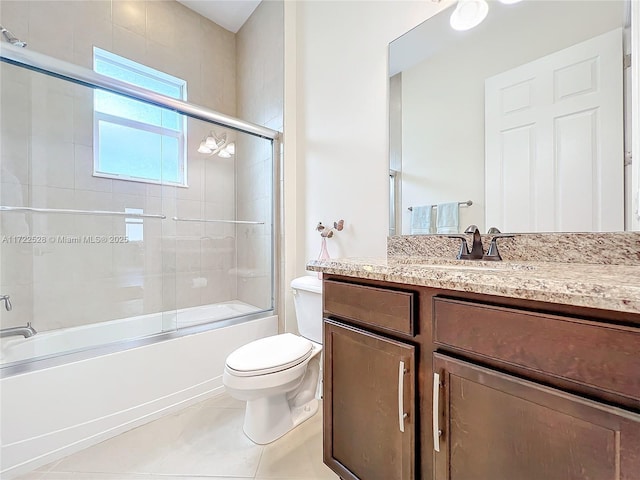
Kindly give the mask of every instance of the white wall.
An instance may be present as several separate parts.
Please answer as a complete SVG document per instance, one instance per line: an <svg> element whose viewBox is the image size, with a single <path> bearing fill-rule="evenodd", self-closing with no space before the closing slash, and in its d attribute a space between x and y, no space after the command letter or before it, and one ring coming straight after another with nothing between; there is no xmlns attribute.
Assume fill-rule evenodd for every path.
<svg viewBox="0 0 640 480"><path fill-rule="evenodd" d="M268 127L278 131L283 131L284 19L284 6L282 0L261 2L236 35L238 118ZM272 144L263 138L245 138L239 143L237 152L242 147L243 155L236 155L236 174L237 218L241 220L270 219L274 192L272 179L273 163L280 159L272 159ZM266 307L271 305L272 296L271 281L272 263L271 224L261 225L237 225L236 231L238 258L238 299L256 306Z"/></svg>
<svg viewBox="0 0 640 480"><path fill-rule="evenodd" d="M388 231L388 106L387 49L390 42L438 11L449 3L398 1L369 2L349 1L309 1L296 3L296 85L285 84L286 103L294 94L296 103L296 185L285 185L286 191L295 191L297 231L303 238L286 251L295 253L295 274L304 274L306 261L317 257L320 249L320 235L314 230L317 222L330 223L339 219L345 219L345 229L327 242L331 257L386 255L386 239ZM289 136L287 112L285 108L285 130Z"/></svg>

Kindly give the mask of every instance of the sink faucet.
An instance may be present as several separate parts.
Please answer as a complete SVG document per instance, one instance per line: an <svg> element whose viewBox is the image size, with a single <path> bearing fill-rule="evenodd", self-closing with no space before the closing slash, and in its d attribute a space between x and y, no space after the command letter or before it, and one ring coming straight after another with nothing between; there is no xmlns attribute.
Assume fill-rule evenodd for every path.
<svg viewBox="0 0 640 480"><path fill-rule="evenodd" d="M463 260L476 260L497 261L501 261L502 259L498 250L497 243L497 238L508 238L513 237L513 235L505 234L497 234L492 239L487 253L485 255L479 228L475 225L471 225L463 232L466 234L472 234L472 247L470 251L469 250L466 237L459 235L451 235L450 238L456 238L461 240L460 250L456 258Z"/></svg>
<svg viewBox="0 0 640 480"><path fill-rule="evenodd" d="M461 240L460 249L456 258L464 260L475 260L482 259L484 255L484 249L482 243L481 236L478 227L475 225L471 225L463 232L469 235L469 233L473 234L473 241L471 251L469 251L466 237L461 235L449 235L450 238L456 238Z"/></svg>
<svg viewBox="0 0 640 480"><path fill-rule="evenodd" d="M26 326L17 327L13 327L0 330L0 337L4 337L22 335L25 339L35 335L38 332L32 327L29 321Z"/></svg>
<svg viewBox="0 0 640 480"><path fill-rule="evenodd" d="M463 253L462 247L458 255L457 259L467 259L469 260L482 259L484 255L484 250L480 233L478 227L475 225L471 225L463 232L468 234L472 234L472 247L470 252L466 245L466 241L463 245L467 251Z"/></svg>

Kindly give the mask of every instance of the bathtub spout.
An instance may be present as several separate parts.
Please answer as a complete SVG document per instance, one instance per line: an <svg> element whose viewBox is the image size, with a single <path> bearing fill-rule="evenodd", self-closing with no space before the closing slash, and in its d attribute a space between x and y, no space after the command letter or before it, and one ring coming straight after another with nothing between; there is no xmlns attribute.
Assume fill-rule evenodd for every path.
<svg viewBox="0 0 640 480"><path fill-rule="evenodd" d="M4 337L22 335L25 339L35 335L38 332L32 327L29 321L26 326L17 327L13 327L0 330L0 337Z"/></svg>

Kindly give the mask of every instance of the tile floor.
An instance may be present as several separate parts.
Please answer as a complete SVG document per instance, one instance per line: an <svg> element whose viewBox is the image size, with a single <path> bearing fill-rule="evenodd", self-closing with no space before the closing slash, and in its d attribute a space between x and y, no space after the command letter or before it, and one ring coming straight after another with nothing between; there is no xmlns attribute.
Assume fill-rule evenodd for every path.
<svg viewBox="0 0 640 480"><path fill-rule="evenodd" d="M253 444L242 432L244 403L223 395L205 401L127 432L22 476L18 480L222 480L334 480L339 478L322 463L322 416L321 409L316 415L273 443L263 446Z"/></svg>

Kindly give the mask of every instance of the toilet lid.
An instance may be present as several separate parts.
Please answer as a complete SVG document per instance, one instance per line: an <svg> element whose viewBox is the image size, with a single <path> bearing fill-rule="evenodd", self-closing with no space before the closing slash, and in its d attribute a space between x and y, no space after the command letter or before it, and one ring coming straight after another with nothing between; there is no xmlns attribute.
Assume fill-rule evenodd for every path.
<svg viewBox="0 0 640 480"><path fill-rule="evenodd" d="M232 370L234 375L243 376L251 376L277 372L294 366L305 360L311 355L313 347L312 342L302 337L290 333L286 333L263 338L253 341L237 349L228 356L226 362L227 367Z"/></svg>

